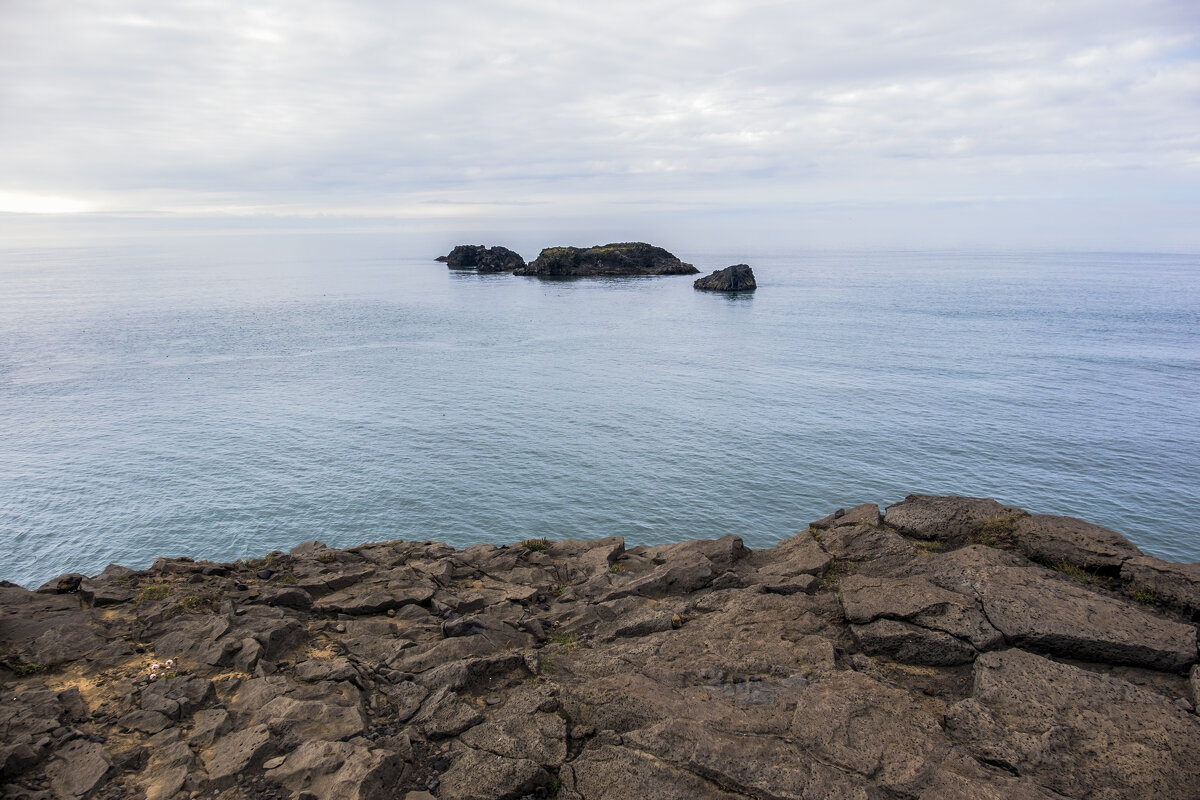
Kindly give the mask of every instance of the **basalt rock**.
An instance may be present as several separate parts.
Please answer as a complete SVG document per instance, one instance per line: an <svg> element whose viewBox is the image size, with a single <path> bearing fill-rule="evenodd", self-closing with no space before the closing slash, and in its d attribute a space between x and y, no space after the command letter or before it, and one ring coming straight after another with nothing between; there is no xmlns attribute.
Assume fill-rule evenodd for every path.
<svg viewBox="0 0 1200 800"><path fill-rule="evenodd" d="M737 264L715 271L709 275L694 281L693 287L698 290L732 292L743 292L756 290L757 286L752 269L747 264Z"/></svg>
<svg viewBox="0 0 1200 800"><path fill-rule="evenodd" d="M525 261L518 253L501 246L488 247L481 245L458 245L444 259L449 269L464 270L475 270L482 273L513 271L525 267Z"/></svg>
<svg viewBox="0 0 1200 800"><path fill-rule="evenodd" d="M340 550L314 541L235 565L167 558L140 572L111 566L98 576L54 580L40 593L0 585L0 798L83 798L339 800L556 797L574 800L787 798L951 798L1193 798L1200 767L1200 674L1196 618L1200 565L1170 564L1145 556L1117 533L1071 518L1034 514L984 498L913 496L881 513L873 503L837 511L769 548L752 551L737 537L627 548L622 538L453 547L429 542L378 542Z"/></svg>
<svg viewBox="0 0 1200 800"><path fill-rule="evenodd" d="M546 277L696 274L698 270L693 265L683 262L665 249L641 242L613 243L586 248L564 246L543 249L537 258L526 267L515 270L513 274Z"/></svg>

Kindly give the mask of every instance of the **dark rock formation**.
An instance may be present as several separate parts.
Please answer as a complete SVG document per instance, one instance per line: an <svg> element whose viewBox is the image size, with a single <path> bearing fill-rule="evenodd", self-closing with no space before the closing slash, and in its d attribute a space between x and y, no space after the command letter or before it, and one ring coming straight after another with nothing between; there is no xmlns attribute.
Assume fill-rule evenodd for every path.
<svg viewBox="0 0 1200 800"><path fill-rule="evenodd" d="M750 552L738 537L627 549L621 538L453 548L432 542L383 542L339 550L311 541L256 561L226 564L164 558L141 572L112 566L99 575L51 581L41 593L0 585L0 798L128 798L500 800L556 796L568 800L683 800L936 798L1194 798L1200 769L1200 671L1195 618L1200 565L1168 564L1145 556L1116 533L1072 518L1036 515L986 499L913 496L881 512L871 503L833 513L773 548Z"/></svg>
<svg viewBox="0 0 1200 800"><path fill-rule="evenodd" d="M543 249L538 257L526 267L516 270L513 274L549 277L616 275L663 275L694 274L699 271L692 265L684 262L662 248L639 242L627 243L613 243L586 248L568 247L555 247Z"/></svg>
<svg viewBox="0 0 1200 800"><path fill-rule="evenodd" d="M747 264L737 264L715 271L709 275L694 281L694 288L698 290L732 292L756 290L757 286L752 269Z"/></svg>
<svg viewBox="0 0 1200 800"><path fill-rule="evenodd" d="M474 270L484 273L513 271L525 267L525 261L518 253L501 246L488 247L481 245L458 245L444 259L449 269Z"/></svg>

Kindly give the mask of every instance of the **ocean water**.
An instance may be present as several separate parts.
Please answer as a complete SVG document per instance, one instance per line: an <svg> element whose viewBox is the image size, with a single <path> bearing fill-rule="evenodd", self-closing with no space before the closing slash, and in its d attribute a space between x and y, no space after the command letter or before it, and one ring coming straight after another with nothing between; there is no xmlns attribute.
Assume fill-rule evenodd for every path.
<svg viewBox="0 0 1200 800"><path fill-rule="evenodd" d="M141 568L161 554L233 560L315 539L337 546L397 538L469 543L621 535L629 546L735 533L753 547L769 546L839 507L865 502L890 504L913 492L991 496L1033 511L1076 515L1120 531L1149 553L1172 560L1199 561L1200 427L1200 257L1150 254L887 252L678 253L705 271L749 259L760 284L755 295L695 293L688 277L558 280L453 272L390 237L284 236L158 241L118 247L0 249L0 578L32 586L66 571L97 572L111 561Z"/></svg>

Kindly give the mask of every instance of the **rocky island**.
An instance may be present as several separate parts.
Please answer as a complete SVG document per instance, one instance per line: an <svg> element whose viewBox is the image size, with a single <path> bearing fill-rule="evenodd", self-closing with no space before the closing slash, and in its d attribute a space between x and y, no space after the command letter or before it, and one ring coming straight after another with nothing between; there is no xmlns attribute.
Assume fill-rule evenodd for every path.
<svg viewBox="0 0 1200 800"><path fill-rule="evenodd" d="M0 796L7 798L383 800L507 800L556 797L565 800L790 800L1196 798L1200 784L1200 677L1197 673L1200 567L1150 559L1115 532L1069 517L1034 514L987 499L914 495L881 511L871 504L835 512L771 548L752 551L737 537L630 548L619 538L451 547L431 541L389 541L336 550L314 541L252 560L225 564L166 557L144 571L111 566L97 576L65 575L33 592L11 584L0 585L0 731Z"/></svg>
<svg viewBox="0 0 1200 800"><path fill-rule="evenodd" d="M474 270L481 273L505 272L525 267L525 261L518 253L502 246L489 247L482 245L458 245L446 256L436 259L446 263L449 269L466 270Z"/></svg>
<svg viewBox="0 0 1200 800"><path fill-rule="evenodd" d="M554 247L543 249L537 259L522 268L515 270L514 274L545 277L572 277L638 275L674 275L699 273L693 265L683 262L665 249L642 242L614 243L587 248L571 247Z"/></svg>
<svg viewBox="0 0 1200 800"><path fill-rule="evenodd" d="M715 271L709 275L698 279L693 284L695 289L707 291L740 292L756 290L757 286L752 268L745 264L737 264Z"/></svg>

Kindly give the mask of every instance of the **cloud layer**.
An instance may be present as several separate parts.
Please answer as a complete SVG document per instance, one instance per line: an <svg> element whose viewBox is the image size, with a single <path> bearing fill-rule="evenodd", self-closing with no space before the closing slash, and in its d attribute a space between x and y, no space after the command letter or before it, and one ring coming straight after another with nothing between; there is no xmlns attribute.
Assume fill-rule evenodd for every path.
<svg viewBox="0 0 1200 800"><path fill-rule="evenodd" d="M582 4L529 0L448 2L48 2L0 4L0 211L82 211L118 217L367 218L419 229L494 231L545 228L595 239L612 229L656 227L680 237L703 232L717 241L764 236L783 245L824 236L829 242L970 243L1086 244L1092 230L1099 246L1200 247L1200 146L1200 7L1192 2L1014 2L995 8L929 2L617 2Z"/></svg>

